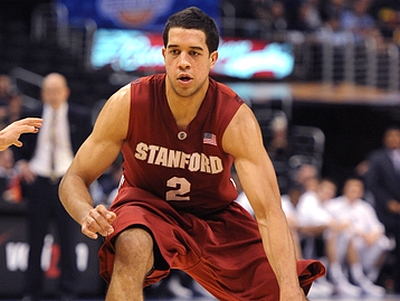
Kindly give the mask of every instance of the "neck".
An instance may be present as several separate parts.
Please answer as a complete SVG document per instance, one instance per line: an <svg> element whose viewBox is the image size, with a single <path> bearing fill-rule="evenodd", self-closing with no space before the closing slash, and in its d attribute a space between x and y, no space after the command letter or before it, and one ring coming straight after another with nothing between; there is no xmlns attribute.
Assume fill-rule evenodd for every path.
<svg viewBox="0 0 400 301"><path fill-rule="evenodd" d="M196 116L203 101L205 97L208 86L208 81L199 90L192 94L187 96L183 96L176 93L176 92L167 81L166 88L166 95L168 104L174 118L177 124L180 128L184 130Z"/></svg>

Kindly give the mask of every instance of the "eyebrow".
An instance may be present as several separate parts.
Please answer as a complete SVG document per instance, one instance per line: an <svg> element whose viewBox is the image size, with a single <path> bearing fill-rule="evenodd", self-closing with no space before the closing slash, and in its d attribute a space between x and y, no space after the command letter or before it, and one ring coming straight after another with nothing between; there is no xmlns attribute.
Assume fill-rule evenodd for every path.
<svg viewBox="0 0 400 301"><path fill-rule="evenodd" d="M190 49L195 50L204 51L204 49L202 47L198 46L189 46ZM180 46L176 44L171 44L166 47L168 48L179 48Z"/></svg>

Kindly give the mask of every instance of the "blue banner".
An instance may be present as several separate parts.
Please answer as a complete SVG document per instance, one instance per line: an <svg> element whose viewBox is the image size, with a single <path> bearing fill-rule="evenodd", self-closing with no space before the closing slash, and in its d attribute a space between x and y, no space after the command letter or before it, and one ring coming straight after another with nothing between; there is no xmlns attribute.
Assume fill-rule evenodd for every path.
<svg viewBox="0 0 400 301"><path fill-rule="evenodd" d="M219 1L213 0L56 0L68 9L69 19L70 23L79 22L85 19L93 19L99 28L111 28L134 29L140 29L146 31L161 32L165 23L170 15L185 8L192 6L196 6L214 18L219 23Z"/></svg>
<svg viewBox="0 0 400 301"><path fill-rule="evenodd" d="M104 29L99 29L95 32L91 52L91 64L94 69L111 68L116 71L136 72L146 74L153 72L164 72L164 60L162 54L163 42L161 33L150 33L137 30L115 29ZM294 65L294 57L290 44L284 43L270 43L261 40L241 39L231 39L225 38L220 40L218 60L211 73L215 75L219 76L243 79L282 79L288 76L292 73Z"/></svg>

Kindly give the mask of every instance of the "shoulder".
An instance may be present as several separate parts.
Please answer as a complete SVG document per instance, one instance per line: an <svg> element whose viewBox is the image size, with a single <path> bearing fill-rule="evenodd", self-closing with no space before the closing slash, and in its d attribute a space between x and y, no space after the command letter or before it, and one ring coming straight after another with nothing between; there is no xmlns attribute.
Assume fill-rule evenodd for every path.
<svg viewBox="0 0 400 301"><path fill-rule="evenodd" d="M260 151L264 148L260 132L259 124L252 111L246 104L242 103L238 107L228 125L223 136L223 147L226 152L236 157L244 156L245 157L261 155Z"/></svg>
<svg viewBox="0 0 400 301"><path fill-rule="evenodd" d="M109 97L100 111L96 119L94 128L94 132L97 136L98 132L102 136L116 136L113 138L120 139L126 138L125 137L128 125L130 113L130 89L131 83L130 83L122 87Z"/></svg>
<svg viewBox="0 0 400 301"><path fill-rule="evenodd" d="M108 109L125 110L128 105L129 107L129 104L131 96L131 87L132 83L130 83L118 89L115 93L111 95L105 104L105 108L107 105Z"/></svg>
<svg viewBox="0 0 400 301"><path fill-rule="evenodd" d="M165 80L165 74L153 74L155 75L146 76L137 78L137 79L132 81L129 85L132 89L138 89L148 87L159 86L163 84Z"/></svg>

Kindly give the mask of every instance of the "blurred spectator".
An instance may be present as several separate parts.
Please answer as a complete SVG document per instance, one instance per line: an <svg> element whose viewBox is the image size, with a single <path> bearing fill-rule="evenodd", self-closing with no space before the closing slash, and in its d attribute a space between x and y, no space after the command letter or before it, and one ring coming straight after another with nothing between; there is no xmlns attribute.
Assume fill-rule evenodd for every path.
<svg viewBox="0 0 400 301"><path fill-rule="evenodd" d="M44 239L49 230L51 222L55 223L61 250L60 266L61 272L58 283L58 299L64 301L72 301L76 296L79 282L75 248L80 233L78 224L71 218L63 207L58 197L58 185L62 177L72 161L74 155L80 146L90 133L92 128L90 112L81 107L68 102L70 91L65 77L57 73L49 73L43 80L41 90L42 105L26 114L30 116L43 116L43 126L37 135L24 135L20 138L24 145L20 148L15 148L15 157L21 177L21 183L27 202L29 256L26 277L26 284L24 301L36 301L41 299L43 292L43 281L44 275L41 265L41 257Z"/></svg>
<svg viewBox="0 0 400 301"><path fill-rule="evenodd" d="M261 27L266 26L264 23L265 18L264 17L268 12L268 1L261 0L247 1L235 0L226 1L229 5L233 5L234 9L234 17L240 25L235 28L235 36L239 37L254 38L259 38L261 34Z"/></svg>
<svg viewBox="0 0 400 301"><path fill-rule="evenodd" d="M346 45L348 43L353 41L353 36L347 31L342 29L340 21L340 17L336 15L329 15L324 23L316 32L316 37L319 42L328 43L331 45L336 46Z"/></svg>
<svg viewBox="0 0 400 301"><path fill-rule="evenodd" d="M296 25L296 29L306 32L313 32L320 28L323 24L322 18L320 12L319 4L319 0L306 0L301 3L298 11L298 15Z"/></svg>
<svg viewBox="0 0 400 301"><path fill-rule="evenodd" d="M400 184L400 128L397 126L393 126L386 129L383 135L383 147L377 150L372 152L368 159L369 165L366 175L366 182L369 189L374 197L375 207L378 217L385 227L387 235L394 238L396 245L394 252L395 262L393 266L393 279L395 292L400 293Z"/></svg>
<svg viewBox="0 0 400 301"><path fill-rule="evenodd" d="M256 21L257 25L257 33L254 28L251 30L248 26L247 29L249 32L253 32L253 36L257 38L261 37L261 32L258 32L259 30L264 31L269 31L271 26L271 13L270 8L272 1L273 0L251 0L250 3L250 9L252 18Z"/></svg>
<svg viewBox="0 0 400 301"><path fill-rule="evenodd" d="M286 19L288 23L288 29L291 30L296 30L296 26L298 15L299 10L301 5L302 5L303 0L285 0L284 2L286 15Z"/></svg>
<svg viewBox="0 0 400 301"><path fill-rule="evenodd" d="M266 148L269 155L274 166L281 194L286 194L288 190L290 183L288 160L292 154L292 148L288 136L288 121L286 115L282 112L274 117L270 124L271 139Z"/></svg>
<svg viewBox="0 0 400 301"><path fill-rule="evenodd" d="M344 30L347 30L353 33L356 42L359 42L366 38L370 37L374 37L378 43L381 39L381 36L374 19L369 13L369 9L371 4L371 0L355 0L352 4L350 8L343 12L341 19L341 25Z"/></svg>
<svg viewBox="0 0 400 301"><path fill-rule="evenodd" d="M20 96L16 88L13 84L11 79L8 75L4 74L0 74L0 128L4 127L12 121L16 121L19 117L18 115L14 120L14 115L12 120L9 117L9 108L10 104L14 109L16 103L20 102Z"/></svg>
<svg viewBox="0 0 400 301"><path fill-rule="evenodd" d="M289 146L288 133L288 121L284 113L281 113L274 117L270 124L271 133L272 137L270 141L267 146L267 151L271 158L275 158L281 160L287 160L290 155L291 155L292 151L290 144Z"/></svg>
<svg viewBox="0 0 400 301"><path fill-rule="evenodd" d="M301 164L295 172L292 178L293 185L298 185L302 187L303 187L304 192L310 191L314 191L315 192L319 184L319 174L318 170L314 165L310 164Z"/></svg>
<svg viewBox="0 0 400 301"><path fill-rule="evenodd" d="M285 6L283 2L284 1L273 1L270 8L270 18L271 30L275 32L279 32L284 31L288 29L288 23L287 19Z"/></svg>
<svg viewBox="0 0 400 301"><path fill-rule="evenodd" d="M342 15L347 8L345 0L328 0L326 1L322 1L321 4L321 18L325 21L331 19L329 18L341 19Z"/></svg>
<svg viewBox="0 0 400 301"><path fill-rule="evenodd" d="M8 75L4 74L0 74L0 106L7 105L11 97L16 94L16 88L13 84L11 79Z"/></svg>
<svg viewBox="0 0 400 301"><path fill-rule="evenodd" d="M0 192L3 200L8 202L17 203L22 200L21 189L19 181L19 175L15 167L14 156L12 150L8 148L0 152Z"/></svg>
<svg viewBox="0 0 400 301"><path fill-rule="evenodd" d="M299 198L296 210L298 226L301 242L303 257L307 259L312 258L317 258L325 262L325 249L324 234L330 229L342 229L324 208L324 203L334 197L336 192L336 184L331 180L324 178L325 179L316 180L318 183L316 187L312 187L304 192ZM329 295L333 294L333 286L323 278L313 284L314 288L312 294L321 295ZM308 176L304 178L306 182L310 181L314 182L315 178ZM313 170L310 165L303 165L306 166L306 174Z"/></svg>
<svg viewBox="0 0 400 301"><path fill-rule="evenodd" d="M354 247L352 239L354 237L352 220L337 218L329 208L333 198L335 197L337 188L334 182L325 178L320 181L317 187L316 191L309 191L303 194L300 198L297 207L297 215L300 234L301 233L305 234L304 238L303 251L305 258L321 258L326 257L328 264L328 275L334 286L336 292L340 295L357 297L361 296L363 292L371 295L380 296L384 295L384 289L376 286L366 277L360 265L360 261L358 250ZM344 262L349 263L352 275L358 285L353 285L344 271ZM329 291L329 284L326 282L318 285L325 285L325 291ZM318 248L317 239L321 239L322 247ZM332 287L331 293L335 292Z"/></svg>
<svg viewBox="0 0 400 301"><path fill-rule="evenodd" d="M286 31L288 27L288 23L286 17L286 11L285 6L283 1L275 0L251 0L245 9L248 13L247 17L253 19L256 23L248 22L245 25L246 37L252 37L259 38L266 35L265 33L269 34L272 32ZM239 13L243 15L243 12Z"/></svg>
<svg viewBox="0 0 400 301"><path fill-rule="evenodd" d="M9 102L7 108L6 124L9 124L15 121L20 119L21 117L23 102L23 96L17 91L15 92L9 100Z"/></svg>
<svg viewBox="0 0 400 301"><path fill-rule="evenodd" d="M381 287L374 284L378 277L384 261L387 252L391 246L390 240L385 234L385 230L383 225L378 219L374 208L368 203L362 199L364 192L364 185L361 180L354 178L350 178L345 181L342 195L327 202L325 207L332 216L338 221L344 224L349 224L349 227L341 233L332 234L338 236L334 239L337 241L331 252L338 254L330 257L337 257L339 264L344 264L345 254L349 255L348 248L353 252L353 256L347 256L351 278L353 282L363 289L364 293L376 296L384 296L385 290Z"/></svg>
<svg viewBox="0 0 400 301"><path fill-rule="evenodd" d="M319 181L315 191L313 190L306 190L300 197L297 206L297 218L299 227L306 237L306 245L303 250L305 258L315 258L323 256L323 250L316 250L315 239L322 238L323 233L328 229L337 227L336 222L324 207L324 202L325 202L335 197L337 187L335 183L328 179L324 178Z"/></svg>
<svg viewBox="0 0 400 301"><path fill-rule="evenodd" d="M396 0L374 0L371 6L370 12L373 17L378 21L378 26L383 37L386 41L390 42L392 41L400 45L400 1Z"/></svg>

